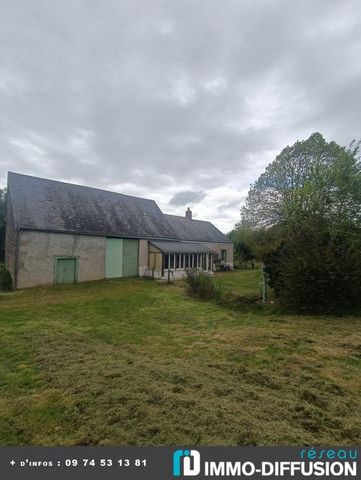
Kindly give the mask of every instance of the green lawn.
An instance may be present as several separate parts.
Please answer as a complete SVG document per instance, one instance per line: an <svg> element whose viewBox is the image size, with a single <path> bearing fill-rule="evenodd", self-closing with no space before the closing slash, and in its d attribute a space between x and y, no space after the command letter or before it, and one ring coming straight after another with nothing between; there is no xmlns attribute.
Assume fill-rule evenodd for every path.
<svg viewBox="0 0 361 480"><path fill-rule="evenodd" d="M170 285L139 279L125 279L20 291L0 295L0 445L185 445L321 444L346 445L361 444L361 317L303 317L252 309L237 310L188 298L179 283ZM224 289L246 296L258 292L259 270L219 274Z"/></svg>
<svg viewBox="0 0 361 480"><path fill-rule="evenodd" d="M227 292L233 293L245 298L250 297L250 298L259 297L260 293L261 271L259 268L252 271L251 270L233 271L231 272L217 273L217 280L220 282L222 291Z"/></svg>

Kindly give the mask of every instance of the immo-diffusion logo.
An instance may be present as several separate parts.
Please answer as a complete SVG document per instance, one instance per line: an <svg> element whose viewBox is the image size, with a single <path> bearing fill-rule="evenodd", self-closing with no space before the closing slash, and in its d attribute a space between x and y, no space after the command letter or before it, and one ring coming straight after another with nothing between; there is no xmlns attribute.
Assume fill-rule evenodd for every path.
<svg viewBox="0 0 361 480"><path fill-rule="evenodd" d="M197 476L200 472L200 453L196 450L176 450L173 455L173 476L177 477L182 476Z"/></svg>

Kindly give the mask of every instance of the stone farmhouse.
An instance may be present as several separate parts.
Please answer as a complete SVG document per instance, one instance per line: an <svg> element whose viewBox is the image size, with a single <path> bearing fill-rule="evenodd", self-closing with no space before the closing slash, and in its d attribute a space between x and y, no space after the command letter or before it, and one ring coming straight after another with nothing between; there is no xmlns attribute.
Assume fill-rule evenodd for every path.
<svg viewBox="0 0 361 480"><path fill-rule="evenodd" d="M220 261L233 268L233 243L210 222L193 219L189 207L184 217L164 214L155 201L98 189L9 172L6 214L6 265L12 276L15 288L22 288L59 283L69 283L130 276L152 276L159 279L176 278L182 276L187 268L198 268L211 273L215 270L215 262Z"/></svg>

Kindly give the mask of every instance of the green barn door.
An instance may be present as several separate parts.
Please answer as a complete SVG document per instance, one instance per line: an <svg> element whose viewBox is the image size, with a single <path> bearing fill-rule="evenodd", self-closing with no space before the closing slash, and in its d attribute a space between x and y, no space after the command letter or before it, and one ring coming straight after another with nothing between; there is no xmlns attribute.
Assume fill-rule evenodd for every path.
<svg viewBox="0 0 361 480"><path fill-rule="evenodd" d="M115 278L123 276L123 239L111 238L106 238L106 249L105 270L105 274L106 278Z"/></svg>
<svg viewBox="0 0 361 480"><path fill-rule="evenodd" d="M76 258L57 258L56 261L55 282L60 284L67 283L74 283L76 280Z"/></svg>
<svg viewBox="0 0 361 480"><path fill-rule="evenodd" d="M139 272L138 267L138 261L139 241L137 240L124 239L123 244L123 276L138 276Z"/></svg>

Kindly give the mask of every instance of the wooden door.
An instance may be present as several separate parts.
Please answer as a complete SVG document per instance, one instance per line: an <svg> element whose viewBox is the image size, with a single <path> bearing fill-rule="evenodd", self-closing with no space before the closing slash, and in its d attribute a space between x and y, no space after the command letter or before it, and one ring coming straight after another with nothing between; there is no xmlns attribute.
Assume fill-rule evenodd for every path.
<svg viewBox="0 0 361 480"><path fill-rule="evenodd" d="M111 238L106 238L106 247L105 270L105 278L115 278L123 276L123 239Z"/></svg>
<svg viewBox="0 0 361 480"><path fill-rule="evenodd" d="M138 264L139 240L123 239L123 276L138 276L139 272Z"/></svg>
<svg viewBox="0 0 361 480"><path fill-rule="evenodd" d="M70 258L58 258L56 261L55 282L61 284L66 283L66 284L70 283L74 283L76 280L76 258L68 257Z"/></svg>

